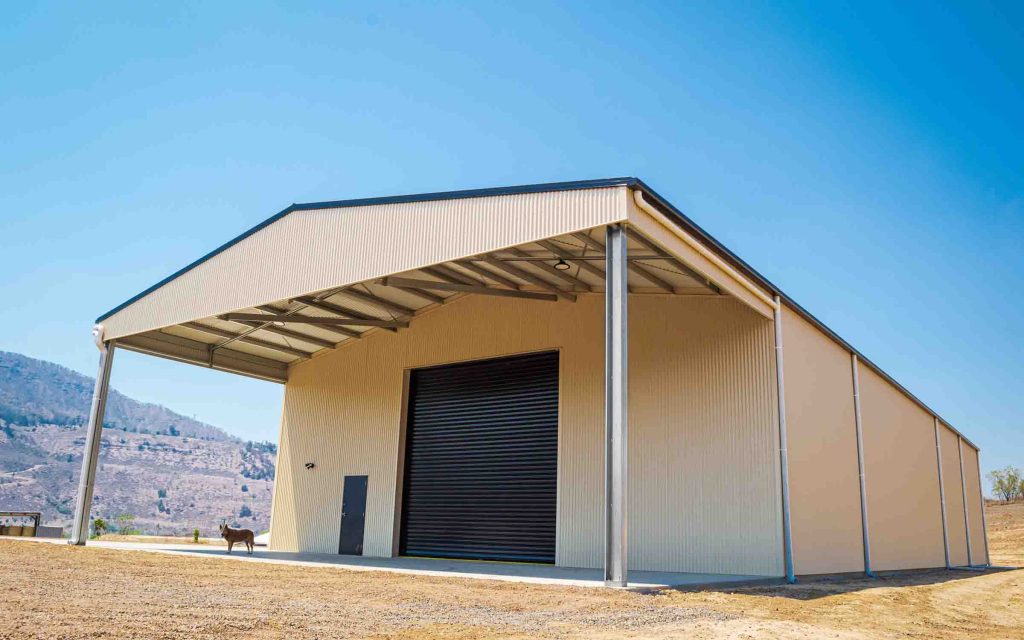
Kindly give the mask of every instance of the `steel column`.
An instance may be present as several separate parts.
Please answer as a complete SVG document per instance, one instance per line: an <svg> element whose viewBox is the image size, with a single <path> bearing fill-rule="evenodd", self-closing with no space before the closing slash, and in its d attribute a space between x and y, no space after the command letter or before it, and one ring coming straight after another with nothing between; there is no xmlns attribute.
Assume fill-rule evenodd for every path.
<svg viewBox="0 0 1024 640"><path fill-rule="evenodd" d="M604 579L607 586L623 587L627 586L627 513L628 373L628 283L627 238L624 228L619 225L609 225L606 234L605 349L605 544Z"/></svg>
<svg viewBox="0 0 1024 640"><path fill-rule="evenodd" d="M870 577L875 577L871 565L871 560L866 482L864 455L862 420L859 380L859 360L857 354L853 353L851 357L852 376L855 417L855 431L858 463L860 502L862 525L862 541L864 560L864 573Z"/></svg>
<svg viewBox="0 0 1024 640"><path fill-rule="evenodd" d="M958 451L961 482L962 497L966 539L967 555L967 566L974 566L972 555L969 513L969 509L964 471L962 448L962 438L958 436Z"/></svg>
<svg viewBox="0 0 1024 640"><path fill-rule="evenodd" d="M102 327L96 327L92 332L100 351L99 366L94 388L85 447L82 463L72 535L69 544L84 545L88 537L90 513L98 458L100 449L104 416L109 387L109 383L115 347L113 342L103 343L102 338Z"/></svg>
<svg viewBox="0 0 1024 640"><path fill-rule="evenodd" d="M947 569L951 568L946 506L941 448L938 418L933 416L938 473L939 491L942 522L945 560L945 564Z"/></svg>
<svg viewBox="0 0 1024 640"><path fill-rule="evenodd" d="M786 419L783 349L782 322L781 311L782 307L779 295L774 297L775 362L776 368L778 418L779 422L779 450L780 458L783 528L783 546L786 580L790 583L796 582L793 554L789 487L788 458L788 441Z"/></svg>

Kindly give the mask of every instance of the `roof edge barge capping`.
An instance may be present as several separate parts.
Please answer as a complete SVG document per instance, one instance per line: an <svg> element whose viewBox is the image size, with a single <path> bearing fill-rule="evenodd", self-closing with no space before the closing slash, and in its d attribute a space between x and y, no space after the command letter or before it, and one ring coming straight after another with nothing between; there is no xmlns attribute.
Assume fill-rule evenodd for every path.
<svg viewBox="0 0 1024 640"><path fill-rule="evenodd" d="M438 192L307 203L294 203L165 278L98 317L95 322L99 323L163 286L294 211L355 207L389 204L480 198L494 196L552 192L623 186L633 187L643 183L635 177L619 177L600 179L532 184L512 186Z"/></svg>

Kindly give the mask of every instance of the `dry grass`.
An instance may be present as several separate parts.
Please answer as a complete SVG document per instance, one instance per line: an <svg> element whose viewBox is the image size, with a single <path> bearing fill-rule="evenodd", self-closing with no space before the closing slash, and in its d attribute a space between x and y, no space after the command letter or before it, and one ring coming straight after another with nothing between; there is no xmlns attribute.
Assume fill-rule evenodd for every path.
<svg viewBox="0 0 1024 640"><path fill-rule="evenodd" d="M143 535L105 534L96 539L103 541L112 542L129 542L144 543L167 544L184 544L217 545L226 546L226 542L221 538L205 538L201 537L198 542L193 542L192 536L182 537Z"/></svg>
<svg viewBox="0 0 1024 640"><path fill-rule="evenodd" d="M579 638L1024 638L1024 571L992 571L985 573L933 571L877 581L849 580L806 582L798 585L697 592L662 591L652 595L597 589L555 587L236 562L102 549L0 541L0 638L378 638L382 639ZM993 563L1024 564L1024 504L990 507L988 519Z"/></svg>

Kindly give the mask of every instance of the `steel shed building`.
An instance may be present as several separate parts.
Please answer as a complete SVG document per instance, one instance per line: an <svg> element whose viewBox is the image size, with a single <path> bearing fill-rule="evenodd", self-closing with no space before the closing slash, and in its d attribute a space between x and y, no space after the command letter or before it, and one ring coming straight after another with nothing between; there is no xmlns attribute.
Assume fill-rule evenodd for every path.
<svg viewBox="0 0 1024 640"><path fill-rule="evenodd" d="M293 205L99 318L94 333L101 355L72 541L84 545L113 351L120 348L282 383L286 388L271 526L273 550L551 562L564 567L603 567L607 584L625 585L629 569L771 576L985 565L988 560L977 446L637 178L625 178Z"/></svg>

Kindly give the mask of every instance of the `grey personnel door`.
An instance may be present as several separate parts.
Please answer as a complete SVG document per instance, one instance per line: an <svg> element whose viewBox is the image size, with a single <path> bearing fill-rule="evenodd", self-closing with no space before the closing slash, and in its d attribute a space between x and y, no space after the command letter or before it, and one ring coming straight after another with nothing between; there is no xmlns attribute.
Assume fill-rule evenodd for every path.
<svg viewBox="0 0 1024 640"><path fill-rule="evenodd" d="M368 477L364 475L344 477L342 512L339 553L347 555L362 555L363 548L366 500L368 481Z"/></svg>

